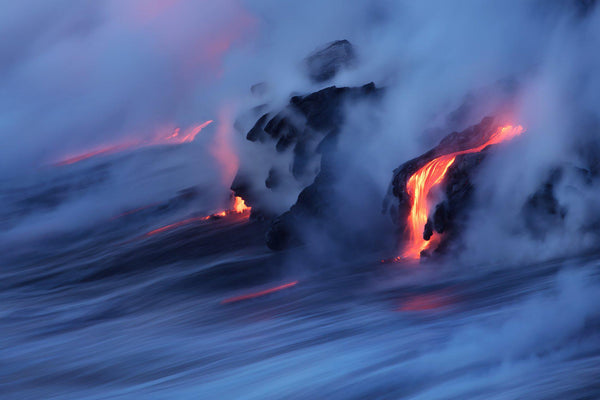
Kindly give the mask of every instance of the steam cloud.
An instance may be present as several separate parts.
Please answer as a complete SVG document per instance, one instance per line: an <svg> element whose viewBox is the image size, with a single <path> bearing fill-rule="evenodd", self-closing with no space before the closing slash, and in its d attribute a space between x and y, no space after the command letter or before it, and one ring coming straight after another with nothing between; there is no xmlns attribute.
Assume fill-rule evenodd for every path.
<svg viewBox="0 0 600 400"><path fill-rule="evenodd" d="M24 0L3 3L0 21L0 113L0 257L11 255L10 262L0 261L2 348L9 395L38 397L54 390L81 398L118 396L225 397L375 398L383 393L398 398L535 398L550 394L566 398L572 389L597 390L598 358L598 262L573 259L564 264L530 263L597 249L600 219L600 11L591 0L402 1L398 0L106 0ZM230 230L207 224L193 232L171 230L176 240L121 242L182 218L209 215L224 207L238 165L244 165L262 186L270 164L289 169L289 154L276 154L244 139L259 109L282 110L293 94L307 94L331 86L360 86L372 81L383 91L380 102L348 104L332 164L340 176L332 189L338 227L333 233L306 223L307 253L286 252L284 262L259 244L252 222ZM395 168L435 146L446 135L477 123L488 114L527 131L489 153L473 181L476 188L467 223L448 264L433 262L410 271L392 269L390 282L345 270L339 276L332 266L321 281L311 266L360 264L363 254L372 273L373 255L344 240L358 237L361 246L398 248L396 226L380 210ZM139 149L62 167L52 166L57 160L107 145L154 138L157 132L212 121L190 144ZM323 84L310 81L303 59L321 45L345 38L353 44L357 61ZM291 184L265 201L273 213L283 213L295 202L304 182ZM523 214L526 208L549 184L557 205L555 215ZM431 314L392 309L414 292L435 298ZM101 226L121 212L149 207L152 215L105 227ZM246 281L259 282L288 267L294 277L245 292ZM53 242L55 232L73 234L62 241ZM449 289L436 299L436 287Z"/></svg>
<svg viewBox="0 0 600 400"><path fill-rule="evenodd" d="M600 80L595 73L600 62L595 50L600 39L600 15L590 2L563 1L431 2L362 1L309 1L288 5L275 0L210 2L185 0L84 2L52 2L31 0L7 6L0 22L2 36L13 38L1 45L0 131L4 142L0 150L0 172L6 178L29 171L69 153L133 137L151 137L160 127L185 125L214 119L230 126L248 108L265 103L276 108L285 104L291 93L303 93L324 87L309 80L302 68L302 57L327 41L344 38L355 44L359 62L326 84L357 85L372 81L387 92L380 107L349 110L340 148L355 167L349 168L369 181L374 192L355 202L357 217L370 215L385 192L393 168L428 149L449 131L461 129L491 114L525 126L528 133L507 151L498 151L478 178L479 197L465 242L468 255L489 254L505 257L510 246L514 255L536 254L536 243L517 227L521 206L558 163L591 170L596 160L584 151L598 144L597 135ZM556 189L559 202L569 209L562 232L549 237L564 248L585 247L596 238L585 233L575 244L567 239L599 214L590 200L597 195L597 186L584 184L568 178ZM199 181L224 185L212 166L190 161L185 173L197 174ZM206 149L218 128L209 129L197 150L200 159L211 158ZM250 85L263 81L268 89L259 99L249 94ZM351 189L352 174L339 189L346 198L362 196ZM241 134L235 137L240 157L260 157L245 150ZM288 196L278 208L283 210L294 201ZM239 127L243 132L252 121L241 120ZM217 120L227 114L228 121Z"/></svg>

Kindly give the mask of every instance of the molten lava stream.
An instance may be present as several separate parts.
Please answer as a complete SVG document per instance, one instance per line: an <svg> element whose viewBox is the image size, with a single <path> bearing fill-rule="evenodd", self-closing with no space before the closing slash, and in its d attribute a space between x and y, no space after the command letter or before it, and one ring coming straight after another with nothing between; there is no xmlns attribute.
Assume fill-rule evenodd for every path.
<svg viewBox="0 0 600 400"><path fill-rule="evenodd" d="M442 182L448 170L458 155L479 152L487 146L511 139L524 131L523 127L507 125L499 128L485 143L477 147L440 156L428 162L410 177L407 183L407 191L413 201L407 222L409 233L409 240L398 260L403 259L419 259L422 251L428 249L441 240L441 236L434 231L430 240L423 239L423 231L429 215L431 206L428 198L431 190Z"/></svg>
<svg viewBox="0 0 600 400"><path fill-rule="evenodd" d="M207 216L193 217L164 226L155 229L144 234L143 237L148 237L175 229L192 223L210 220L210 219L220 217L226 217L236 215L240 215L245 218L249 218L251 209L251 207L246 206L245 202L240 196L235 196L233 205L231 209L218 212Z"/></svg>
<svg viewBox="0 0 600 400"><path fill-rule="evenodd" d="M437 241L437 232L427 242L423 237L423 230L428 218L430 207L428 203L428 196L432 188L440 183L443 179L449 167L454 163L456 156L449 155L436 158L428 163L409 178L407 185L407 190L411 197L412 201L412 205L408 219L409 237L409 241L403 253L402 257L412 259L419 258L421 252L429 247L433 241Z"/></svg>

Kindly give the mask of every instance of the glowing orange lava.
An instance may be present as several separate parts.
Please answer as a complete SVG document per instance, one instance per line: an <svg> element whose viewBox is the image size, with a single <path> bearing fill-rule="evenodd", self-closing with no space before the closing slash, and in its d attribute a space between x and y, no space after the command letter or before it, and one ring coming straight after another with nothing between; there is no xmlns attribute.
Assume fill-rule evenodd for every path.
<svg viewBox="0 0 600 400"><path fill-rule="evenodd" d="M225 304L239 301L246 300L262 296L282 290L296 285L299 281L293 281L285 284L264 290L257 292L239 296L228 298L221 301L221 304Z"/></svg>
<svg viewBox="0 0 600 400"><path fill-rule="evenodd" d="M234 204L233 209L236 213L243 213L252 209L246 205L244 200L240 197L236 196L234 200Z"/></svg>
<svg viewBox="0 0 600 400"><path fill-rule="evenodd" d="M73 164L77 162L85 160L96 156L103 155L107 155L122 151L135 146L135 144L130 143L124 144L109 146L101 148L81 154L64 159L55 163L56 166L60 166Z"/></svg>
<svg viewBox="0 0 600 400"><path fill-rule="evenodd" d="M211 216L204 216L202 217L196 217L190 218L170 224L156 229L149 232L143 235L147 237L164 232L195 222L203 221L208 220Z"/></svg>
<svg viewBox="0 0 600 400"><path fill-rule="evenodd" d="M133 140L123 143L104 147L60 160L53 164L57 166L68 165L91 158L96 156L113 154L119 152L136 148L160 145L178 145L192 142L202 129L211 124L214 120L209 120L201 124L193 126L187 129L182 133L180 128L175 128L167 134L160 134L155 138L151 140Z"/></svg>
<svg viewBox="0 0 600 400"><path fill-rule="evenodd" d="M221 217L226 217L234 215L240 215L245 218L249 218L251 209L251 207L246 206L244 201L241 197L237 196L234 199L234 203L231 209L222 211L206 216L193 217L164 226L153 230L143 235L144 237L148 237L178 228L182 226L197 222L205 221Z"/></svg>
<svg viewBox="0 0 600 400"><path fill-rule="evenodd" d="M423 231L430 212L429 194L434 187L442 182L448 170L458 155L479 152L487 146L511 139L524 131L523 127L507 125L497 129L485 143L477 147L440 156L428 162L409 178L407 185L407 191L413 201L407 223L409 234L409 240L399 258L416 259L420 258L421 252L438 243L441 237L435 231L429 241L423 239Z"/></svg>

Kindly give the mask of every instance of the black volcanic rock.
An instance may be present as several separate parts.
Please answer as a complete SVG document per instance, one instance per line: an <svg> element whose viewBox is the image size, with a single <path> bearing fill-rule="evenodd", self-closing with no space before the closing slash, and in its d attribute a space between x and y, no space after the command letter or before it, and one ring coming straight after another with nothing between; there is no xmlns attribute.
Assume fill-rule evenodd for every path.
<svg viewBox="0 0 600 400"><path fill-rule="evenodd" d="M321 167L320 159L323 155L334 150L337 136L344 119L344 108L346 104L353 102L377 100L382 93L382 89L377 89L372 82L360 87L339 87L332 86L307 95L292 96L288 104L282 111L263 114L246 135L247 140L254 142L258 145L275 150L275 154L281 153L281 157L292 157L288 168L272 166L260 185L253 184L246 165L242 164L231 188L237 196L241 196L254 211L265 212L260 198L269 195L262 192L264 189L273 190L286 180L293 180L306 185L312 183Z"/></svg>
<svg viewBox="0 0 600 400"><path fill-rule="evenodd" d="M356 56L352 44L346 40L339 40L329 44L325 47L316 51L306 58L305 62L308 75L314 82L319 83L327 81L331 79L337 74L339 70L352 66L356 60Z"/></svg>
<svg viewBox="0 0 600 400"><path fill-rule="evenodd" d="M540 185L536 192L532 194L524 205L521 212L526 227L528 231L534 238L543 239L548 232L555 226L558 226L564 219L567 213L567 208L559 204L555 194L555 187L560 183L563 178L564 172L562 168L556 168L550 172L548 179Z"/></svg>
<svg viewBox="0 0 600 400"><path fill-rule="evenodd" d="M270 214L263 206L269 191L277 190L284 182L292 180L305 185L291 209L274 220L267 234L267 244L275 250L298 242L297 222L309 218L319 218L323 216L335 177L328 160L335 152L337 141L344 118L344 108L347 103L366 101L376 101L383 92L372 83L359 87L339 87L332 86L307 95L292 96L286 108L276 113L268 113L261 116L247 135L247 139L267 148L274 149L278 157L292 157L287 169L273 164L261 185L253 185L242 164L231 188L238 195L245 199L247 204L252 207L253 213Z"/></svg>
<svg viewBox="0 0 600 400"><path fill-rule="evenodd" d="M271 168L269 171L268 177L265 181L265 186L270 189L275 188L276 188L280 185L281 181L280 173L275 168Z"/></svg>
<svg viewBox="0 0 600 400"><path fill-rule="evenodd" d="M269 248L273 250L281 250L293 245L297 245L301 243L301 231L309 223L315 223L324 222L327 216L332 215L334 206L332 200L334 198L333 187L335 180L335 175L332 170L325 165L312 184L303 189L298 197L297 202L286 212L274 220L267 231L266 238L266 242ZM322 229L331 229L333 226L322 223Z"/></svg>
<svg viewBox="0 0 600 400"><path fill-rule="evenodd" d="M295 96L290 102L306 117L306 124L310 129L305 129L302 136L291 137L291 141L296 141L293 153L292 173L296 179L300 179L308 173L307 168L315 157L321 156L319 172L312 183L304 188L300 193L296 202L288 211L274 220L269 229L266 236L267 245L274 250L280 250L286 247L300 243L300 221L315 220L323 220L326 216L331 214L330 201L333 197L332 188L336 180L335 171L331 166L330 160L335 152L338 137L343 120L342 108L345 101L356 101L376 98L380 92L372 83L358 88L341 88L331 87L304 97ZM271 170L266 185L270 186L271 177L276 174ZM314 142L318 137L316 147L309 145Z"/></svg>
<svg viewBox="0 0 600 400"><path fill-rule="evenodd" d="M236 196L241 196L252 209L252 216L273 217L280 213L272 211L283 197L289 202L290 190L297 190L298 198L288 211L274 218L267 234L267 244L274 249L280 249L299 242L298 222L313 219L317 220L325 215L332 187L336 179L331 163L344 120L345 106L352 103L377 101L382 94L382 89L376 88L373 82L359 87L341 87L331 86L312 93L292 96L284 109L270 110L263 106L254 112L254 118L258 118L246 135L248 141L254 142L255 156L246 160L241 159L239 169L231 187ZM352 66L356 60L354 49L346 39L331 43L307 57L305 63L308 75L315 82L320 83L331 79L342 69ZM260 87L253 87L252 94L262 95L266 92ZM268 161L266 173L264 163L257 165L256 156ZM245 125L249 127L252 120L248 120Z"/></svg>
<svg viewBox="0 0 600 400"><path fill-rule="evenodd" d="M341 88L331 87L304 97L293 97L291 102L306 118L306 124L312 128L308 132L313 140L316 134L320 139L316 147L311 151L306 137L300 138L294 148L292 170L294 177L300 178L306 174L306 169L311 159L319 155L321 156L320 169L313 182L301 191L296 202L289 211L275 219L268 230L266 237L267 245L274 250L280 250L286 247L300 243L300 228L301 221L313 220L324 220L326 216L332 214L331 206L332 192L336 176L331 160L334 156L337 145L337 140L343 120L342 108L344 101L356 101L368 99L376 99L381 91L375 88L374 84L370 83L359 88Z"/></svg>
<svg viewBox="0 0 600 400"><path fill-rule="evenodd" d="M480 164L485 160L490 147L480 152L459 155L453 164L448 170L446 175L445 184L444 198L441 202L437 204L432 215L428 221L431 221L432 229L439 234L446 233L445 238L451 240L460 234L467 219L467 213L470 206L473 194L475 189L472 182ZM438 250L443 250L449 240L443 240L438 247Z"/></svg>
<svg viewBox="0 0 600 400"><path fill-rule="evenodd" d="M263 141L265 140L265 133L264 129L266 125L269 115L265 114L259 118L251 130L247 133L246 139L253 142L258 140Z"/></svg>
<svg viewBox="0 0 600 400"><path fill-rule="evenodd" d="M265 240L269 248L276 251L284 250L286 248L293 246L294 244L298 244L296 240L297 236L293 230L297 225L294 220L294 216L288 211L283 214L275 218L271 223L265 235Z"/></svg>

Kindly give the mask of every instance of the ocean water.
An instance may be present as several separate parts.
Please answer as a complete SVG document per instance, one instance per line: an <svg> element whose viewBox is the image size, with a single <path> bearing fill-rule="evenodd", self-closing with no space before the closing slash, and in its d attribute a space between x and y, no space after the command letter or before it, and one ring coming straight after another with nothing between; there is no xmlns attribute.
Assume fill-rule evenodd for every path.
<svg viewBox="0 0 600 400"><path fill-rule="evenodd" d="M264 246L264 222L235 216L190 223L147 237L143 233L178 219L186 208L153 206L81 226L72 218L73 229L51 230L52 223L39 233L27 235L36 225L26 221L66 200L73 191L75 198L102 179L78 172L66 180L90 184L41 186L36 180L5 183L2 193L4 230L0 271L0 399L595 399L600 398L600 255L591 254L521 265L457 265L450 259L439 262L381 264L379 254L363 254L359 257L314 258L307 247L274 254Z"/></svg>

